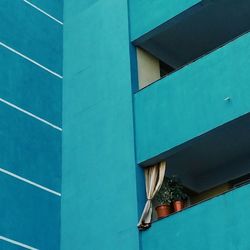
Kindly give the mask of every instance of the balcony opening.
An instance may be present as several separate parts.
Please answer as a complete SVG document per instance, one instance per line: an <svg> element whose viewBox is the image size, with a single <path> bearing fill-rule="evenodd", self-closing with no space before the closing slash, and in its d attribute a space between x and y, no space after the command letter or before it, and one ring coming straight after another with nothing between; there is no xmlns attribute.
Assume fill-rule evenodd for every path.
<svg viewBox="0 0 250 250"><path fill-rule="evenodd" d="M138 74L139 88L141 89L169 74L175 70L174 68L167 64L162 61L146 51L142 49L138 48L137 49L137 62Z"/></svg>
<svg viewBox="0 0 250 250"><path fill-rule="evenodd" d="M215 1L209 0L204 0L199 3L162 24L139 38L132 42L137 48L149 54L155 63L145 68L142 64L142 68L138 67L138 71L145 71L149 74L152 74L152 78L147 80L141 79L139 86L140 89L165 76L172 72L177 70L207 54L246 33L250 30L250 4L249 0L219 0ZM156 76L152 72L156 73L157 63L161 62L162 68L167 70L160 70L161 74ZM158 72L160 66L158 64Z"/></svg>
<svg viewBox="0 0 250 250"><path fill-rule="evenodd" d="M200 192L195 192L184 186L183 187L183 191L186 195L187 198L183 200L183 204L181 208L177 209L173 202L167 205L169 206L168 211L164 216L164 213L162 217L162 210L159 214L158 208L161 204L157 199L157 194L153 202L153 207L152 222L154 222L160 219L166 218L174 213L182 211L183 209L190 208L193 206L206 201L213 198L226 193L230 191L250 183L250 174L247 174L240 177L215 187L209 189L199 193ZM161 192L160 190L159 193Z"/></svg>
<svg viewBox="0 0 250 250"><path fill-rule="evenodd" d="M214 129L194 139L165 152L155 158L143 163L145 167L154 165L157 162L163 161L166 162L165 179L161 188L156 194L153 199L153 209L152 222L162 218L156 213L156 209L162 202L170 205L171 210L167 213L173 213L177 211L174 207L174 202L179 196L184 202L184 207L190 207L199 203L246 184L250 183L250 113L245 115ZM176 190L176 184L171 184L172 176L178 176L179 182ZM156 197L159 193L161 197ZM177 196L173 193L177 192Z"/></svg>

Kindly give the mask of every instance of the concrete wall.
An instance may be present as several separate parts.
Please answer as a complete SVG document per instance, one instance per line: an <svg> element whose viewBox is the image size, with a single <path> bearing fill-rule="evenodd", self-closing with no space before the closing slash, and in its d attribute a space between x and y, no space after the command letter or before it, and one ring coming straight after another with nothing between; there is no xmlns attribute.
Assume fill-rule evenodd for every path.
<svg viewBox="0 0 250 250"><path fill-rule="evenodd" d="M207 201L166 218L155 223L152 226L148 231L142 233L142 242L143 250L152 250L173 249L178 250L189 249L196 250L200 249L205 250L216 250L221 249L236 250L246 250L250 249L249 230L249 216L247 208L250 204L248 197L250 190L250 186L248 185Z"/></svg>
<svg viewBox="0 0 250 250"><path fill-rule="evenodd" d="M136 182L136 169L134 148L132 92L130 65L129 31L127 1L123 0L88 1L74 0L66 0L64 7L64 65L63 106L63 150L62 189L63 193L62 202L62 237L61 250L67 250L72 249L77 250L84 249L95 250L99 249L106 250L116 249L123 250L139 250L138 231L136 227L138 218L137 211Z"/></svg>
<svg viewBox="0 0 250 250"><path fill-rule="evenodd" d="M62 25L49 17L23 0L2 0L0 6L1 28L0 41L0 62L1 66L0 75L0 146L1 150L0 159L0 181L1 185L0 202L1 221L0 226L0 249L20 249L20 244L24 244L34 248L59 250L60 238L60 205L61 173L61 113L62 81L61 77L62 71ZM37 7L61 20L62 16L62 2L58 0L52 1L38 1L31 1Z"/></svg>
<svg viewBox="0 0 250 250"><path fill-rule="evenodd" d="M137 158L139 163L151 158L185 142L229 121L249 112L250 108L249 94L250 88L249 86L250 76L248 69L250 48L249 44L250 38L250 34L247 34L191 64L138 92L135 96L135 114L136 126ZM229 101L223 100L228 97L232 98Z"/></svg>

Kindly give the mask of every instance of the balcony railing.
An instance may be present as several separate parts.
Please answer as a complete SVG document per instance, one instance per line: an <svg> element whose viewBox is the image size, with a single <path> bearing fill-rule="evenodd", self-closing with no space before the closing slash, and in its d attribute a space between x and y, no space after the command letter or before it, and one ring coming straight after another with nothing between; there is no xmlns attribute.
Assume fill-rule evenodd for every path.
<svg viewBox="0 0 250 250"><path fill-rule="evenodd" d="M150 250L173 249L177 250L190 249L200 249L204 250L209 249L228 249L232 250L237 249L250 249L249 229L250 225L249 214L248 209L250 205L250 199L248 199L250 191L250 186L249 184L233 190L189 208L175 214L165 219L160 220L154 223L150 229L142 233L142 246L144 250Z"/></svg>

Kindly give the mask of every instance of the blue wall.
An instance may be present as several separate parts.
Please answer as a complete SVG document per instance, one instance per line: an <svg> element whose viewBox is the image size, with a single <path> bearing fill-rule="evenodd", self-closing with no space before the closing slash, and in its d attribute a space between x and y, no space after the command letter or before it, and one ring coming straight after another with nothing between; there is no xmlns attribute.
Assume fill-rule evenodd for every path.
<svg viewBox="0 0 250 250"><path fill-rule="evenodd" d="M1 205L0 208L1 217L0 232L2 236L9 238L39 249L59 249L60 227L59 229L60 221L60 198L52 194L28 184L20 181L10 176L4 174L0 174L1 191L0 196ZM21 249L16 246L15 248L9 243L0 241L0 250L17 249ZM2 248L1 244L7 245Z"/></svg>
<svg viewBox="0 0 250 250"><path fill-rule="evenodd" d="M250 48L249 44L250 38L250 34L246 34L230 43L193 63L166 77L138 92L135 96L136 142L137 140L137 158L139 163L147 160L206 132L229 121L249 112L250 109L249 88L250 74L247 66L250 62ZM225 97L230 97L232 101L225 101Z"/></svg>
<svg viewBox="0 0 250 250"><path fill-rule="evenodd" d="M250 205L250 201L245 197L249 197L250 186L248 185L235 190L207 201L166 218L155 223L152 226L148 231L142 233L142 240L143 250L153 250L171 249L180 250L187 249L216 250L220 249L235 250L246 250L250 249L249 230L250 226L248 208Z"/></svg>
<svg viewBox="0 0 250 250"><path fill-rule="evenodd" d="M34 4L51 15L58 20L62 22L63 22L63 0L52 0L54 1L48 0L32 0L33 5ZM61 44L62 46L62 43Z"/></svg>
<svg viewBox="0 0 250 250"><path fill-rule="evenodd" d="M40 249L51 249L55 250L60 248L60 196L30 184L26 180L60 193L61 185L61 133L60 128L62 124L61 117L62 80L60 76L62 72L62 34L63 26L39 11L22 0L16 0L10 1L2 0L0 6L1 28L0 41L0 62L1 66L0 77L1 84L0 89L0 146L1 150L0 159L0 181L1 185L0 206L1 221L0 228L0 236ZM37 0L31 2L38 7L57 18L62 18L62 1L43 1ZM0 241L0 249L20 249L20 247L6 241ZM5 173L1 170L9 171L11 175ZM59 75L53 74L47 71L49 70ZM26 179L21 181L18 176ZM22 57L16 53L21 53Z"/></svg>
<svg viewBox="0 0 250 250"><path fill-rule="evenodd" d="M5 0L1 0L0 13L1 17L4 17L4 21L0 25L0 29L5 32L1 32L1 41L13 48L18 50L28 56L58 73L62 74L62 26L42 13L30 6L22 0L17 0L11 1ZM41 6L37 3L39 7Z"/></svg>
<svg viewBox="0 0 250 250"><path fill-rule="evenodd" d="M89 1L67 0L64 6L65 13L64 38L64 55L63 120L64 130L63 134L62 219L62 249L94 249L109 250L113 249L128 250L139 250L137 223L136 170L134 147L132 102L128 21L127 0L121 0Z"/></svg>

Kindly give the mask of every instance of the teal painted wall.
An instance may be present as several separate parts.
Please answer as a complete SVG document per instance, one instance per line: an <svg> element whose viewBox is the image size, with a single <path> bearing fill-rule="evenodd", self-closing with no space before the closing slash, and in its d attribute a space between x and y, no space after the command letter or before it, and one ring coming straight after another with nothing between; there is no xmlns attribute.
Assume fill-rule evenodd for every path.
<svg viewBox="0 0 250 250"><path fill-rule="evenodd" d="M60 197L0 171L1 192L0 197L0 235L38 249L59 250L79 249L98 250L159 250L167 248L182 249L185 242L177 239L185 239L193 249L197 246L191 235L199 235L199 249L223 249L225 242L215 234L218 227L218 234L225 238L231 236L226 249L250 249L246 237L241 238L240 231L247 232L246 211L236 205L249 193L249 186L237 190L155 223L149 231L139 234L136 225L145 201L143 173L137 164L241 115L249 111L248 84L249 73L244 65L249 65L248 55L250 35L246 35L221 49L166 78L133 95L135 76L134 65L130 65L135 52L129 42L137 38L198 2L194 0L186 0L181 3L172 0L167 2L142 0L138 1L114 0L65 0L65 7L61 0L30 0L35 5L61 21L65 20L63 37L63 26L21 0L2 0L0 7L1 27L0 42L19 52L60 75L64 74L64 80L47 71L0 45L0 120L0 149L0 169L4 169L57 192L62 192L62 210ZM3 99L63 129L63 137L61 131L6 104ZM0 239L0 250L21 249L15 245ZM204 233L200 234L200 224L206 225ZM227 95L233 99L228 103L223 100ZM189 225L194 219L193 233ZM133 116L136 120L136 129L133 123ZM187 220L182 228L177 227ZM212 217L217 224L211 224ZM176 242L182 242L177 247ZM245 206L249 205L246 199Z"/></svg>
<svg viewBox="0 0 250 250"><path fill-rule="evenodd" d="M135 96L135 108L136 130L137 152L137 159L139 163L149 159L204 133L218 126L249 112L250 108L250 101L249 97L250 85L249 86L250 76L247 66L250 62L250 34L248 33L234 41L189 65L140 91ZM230 97L231 101L224 101L225 97Z"/></svg>
<svg viewBox="0 0 250 250"><path fill-rule="evenodd" d="M55 250L59 250L60 227L59 229L60 221L60 198L43 190L34 187L26 183L24 183L10 176L0 173L0 180L1 186L0 199L1 203L0 210L1 216L0 231L0 235L8 238L14 240L21 242L38 249ZM23 249L18 246L14 246L11 244L0 240L0 250L19 249Z"/></svg>
<svg viewBox="0 0 250 250"><path fill-rule="evenodd" d="M62 80L48 73L44 72L44 70L29 62L23 58L11 52L5 48L0 46L0 51L1 55L0 60L1 67L0 82L5 83L0 85L1 98L2 98L32 113L58 126L62 126L61 117L61 98Z"/></svg>
<svg viewBox="0 0 250 250"><path fill-rule="evenodd" d="M155 28L161 24L169 20L175 16L179 14L185 10L200 2L199 0L184 0L180 1L172 0L164 1L166 0L136 0L138 1L133 0L129 0L130 11L131 35L131 39L132 41L136 39Z"/></svg>
<svg viewBox="0 0 250 250"><path fill-rule="evenodd" d="M246 250L250 249L249 229L249 214L247 209L250 205L250 200L245 198L249 196L250 186L248 185L235 190L207 201L164 219L154 223L148 231L142 233L142 242L143 250L161 250L165 249L186 250L192 249L193 250L216 250L220 249L235 250Z"/></svg>
<svg viewBox="0 0 250 250"><path fill-rule="evenodd" d="M63 96L63 150L62 185L62 226L61 249L65 250L72 249L77 250L84 249L95 250L99 249L106 250L116 249L123 250L139 250L138 231L136 227L138 218L137 211L136 182L136 169L134 147L132 95L130 64L129 33L127 0L84 1L76 0L66 0L64 6L64 73Z"/></svg>
<svg viewBox="0 0 250 250"><path fill-rule="evenodd" d="M48 0L32 0L31 2L39 7L43 10L47 12L47 13L51 15L60 21L63 22L63 0L52 0L54 1ZM62 53L61 54L62 56Z"/></svg>
<svg viewBox="0 0 250 250"><path fill-rule="evenodd" d="M0 11L0 15L4 18L4 22L1 22L0 29L5 31L1 33L1 42L2 42L28 56L54 71L61 74L62 72L62 26L42 13L30 6L22 0L17 0L11 1L5 0L1 0ZM14 27L8 29L5 27ZM15 17L12 16L15 12ZM39 3L36 4L40 7ZM39 2L44 2L40 0ZM38 48L40 49L33 49Z"/></svg>
<svg viewBox="0 0 250 250"><path fill-rule="evenodd" d="M1 29L0 38L0 83L0 146L1 150L0 159L0 168L57 192L61 191L61 131L3 102L6 101L56 126L62 127L62 79L54 75L28 60L13 52L14 50L60 75L62 74L62 36L63 26L37 10L22 0L16 0L10 1L2 0L0 4ZM0 235L38 249L60 250L60 197L14 177L0 171L1 192L0 197L0 212L1 216ZM33 4L57 18L62 18L62 2L58 0L49 1L31 0ZM6 241L0 240L0 249L5 250L22 248ZM10 46L9 50L2 45Z"/></svg>

